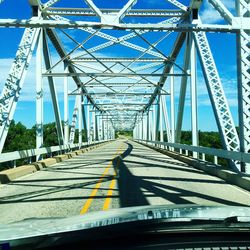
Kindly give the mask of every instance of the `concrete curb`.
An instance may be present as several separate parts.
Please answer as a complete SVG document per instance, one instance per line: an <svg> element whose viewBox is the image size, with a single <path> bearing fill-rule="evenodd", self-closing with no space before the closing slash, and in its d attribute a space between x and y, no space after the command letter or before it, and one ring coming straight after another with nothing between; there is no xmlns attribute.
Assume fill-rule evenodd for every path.
<svg viewBox="0 0 250 250"><path fill-rule="evenodd" d="M25 165L12 169L5 170L0 172L0 183L7 183L14 180L15 179L23 176L26 175L33 173L37 171L37 168L33 165Z"/></svg>
<svg viewBox="0 0 250 250"><path fill-rule="evenodd" d="M49 158L35 162L32 163L28 165L19 166L19 167L6 170L2 171L0 171L0 184L5 184L18 178L35 172L51 166L55 164L69 159L75 156L80 155L91 150L106 144L110 142L104 142L93 146L88 147L64 154L55 156L51 158Z"/></svg>
<svg viewBox="0 0 250 250"><path fill-rule="evenodd" d="M188 157L183 155L181 155L175 152L169 151L145 144L141 144L143 145L169 156L175 159L185 163L192 166L197 169L201 170L209 174L220 178L224 180L228 183L235 185L248 191L250 191L250 176L241 173L237 173L233 171L214 164L209 162L207 162L193 158Z"/></svg>

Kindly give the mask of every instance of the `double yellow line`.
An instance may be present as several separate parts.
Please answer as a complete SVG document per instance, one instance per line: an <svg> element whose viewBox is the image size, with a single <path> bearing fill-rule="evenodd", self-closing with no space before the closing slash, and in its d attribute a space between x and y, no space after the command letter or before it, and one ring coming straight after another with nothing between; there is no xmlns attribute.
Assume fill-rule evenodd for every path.
<svg viewBox="0 0 250 250"><path fill-rule="evenodd" d="M106 175L108 174L109 170L113 163L113 161L117 155L121 154L122 150L122 144L117 150L113 158L105 169L102 175L92 191L88 199L82 208L80 212L80 215L85 214L88 210L101 185L102 182ZM110 184L106 199L105 199L103 207L103 210L107 210L109 207L111 201L111 197L116 183L116 170L113 177L113 178Z"/></svg>

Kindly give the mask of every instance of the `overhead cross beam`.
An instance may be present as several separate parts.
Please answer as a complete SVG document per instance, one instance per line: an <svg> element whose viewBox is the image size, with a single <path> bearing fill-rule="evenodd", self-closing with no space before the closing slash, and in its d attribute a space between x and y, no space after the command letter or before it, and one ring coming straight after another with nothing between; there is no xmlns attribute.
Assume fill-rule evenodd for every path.
<svg viewBox="0 0 250 250"><path fill-rule="evenodd" d="M51 29L47 29L46 32L51 41L60 57L63 58L65 58L67 53L66 52L55 31ZM66 60L66 62L68 66L68 70L69 74L72 74L72 77L78 88L82 88L83 92L87 92L85 88L83 87L82 86L81 81L74 67L70 62L71 61ZM90 98L92 97L88 97L88 99L93 106L96 106L95 102ZM98 106L97 109L99 109Z"/></svg>

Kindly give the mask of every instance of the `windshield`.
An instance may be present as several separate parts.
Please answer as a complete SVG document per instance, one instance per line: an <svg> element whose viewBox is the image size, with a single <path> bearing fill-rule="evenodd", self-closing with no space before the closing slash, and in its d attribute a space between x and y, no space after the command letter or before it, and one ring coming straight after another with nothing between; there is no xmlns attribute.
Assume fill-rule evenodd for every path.
<svg viewBox="0 0 250 250"><path fill-rule="evenodd" d="M249 116L248 112L249 94L248 86L249 82L249 22L246 18L244 0L231 1L165 0L160 1L138 0L105 1L99 0L70 1L62 0L22 0L16 1L0 0L0 150L0 230L11 226L25 230L27 225L40 230L46 228L42 221L53 223L53 233L62 231L71 218L71 224L87 220L93 226L100 227L102 218L106 218L104 225L130 221L129 211L139 220L184 218L223 219L234 216L250 217L247 208L250 204ZM0 243L9 238L15 238L11 229L0 238ZM66 219L65 224L60 224L60 219Z"/></svg>

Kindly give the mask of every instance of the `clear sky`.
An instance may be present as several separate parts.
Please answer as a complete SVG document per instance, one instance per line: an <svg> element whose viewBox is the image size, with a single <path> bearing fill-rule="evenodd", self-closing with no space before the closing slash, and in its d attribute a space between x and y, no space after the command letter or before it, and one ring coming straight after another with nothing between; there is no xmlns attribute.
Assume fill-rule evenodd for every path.
<svg viewBox="0 0 250 250"><path fill-rule="evenodd" d="M207 35L222 81L223 85L236 125L238 124L237 111L237 84L235 35L231 34L218 34L212 33ZM17 107L14 117L15 121L20 121L29 127L35 125L35 54L34 54ZM9 28L0 28L0 89L2 90L23 32L23 29ZM200 66L198 66L198 84L197 88L198 100L199 129L209 131L217 129L213 113ZM5 0L0 6L0 18L14 18L21 19L30 17L31 10L27 0ZM202 8L200 12L201 18L204 23L223 23L222 19L214 9L208 4L207 0L205 0ZM134 8L169 8L169 3L165 0L138 0ZM45 82L44 123L54 121L54 117L47 84ZM93 2L100 8L120 8L126 4L127 0L113 1L98 0ZM188 91L184 118L183 129L187 130L191 128L189 90ZM63 119L63 97L62 78L56 80L61 116ZM71 1L69 6L69 1L61 0L57 6L65 6L65 1L68 7L85 7L84 1L80 0ZM222 1L234 15L234 0L221 0ZM180 79L176 79L176 111L178 102L179 86ZM167 54L171 47L164 43L158 46L162 50ZM87 46L89 47L94 46L101 42L94 38ZM119 56L119 50L122 48L118 46L112 50L113 55ZM75 37L82 36L81 38L87 37L83 32L72 34ZM70 111L72 111L74 103L73 96L70 99ZM183 61L182 52L177 61L181 66ZM65 47L70 50L70 44L65 39ZM52 60L58 60L56 55L52 51ZM188 0L180 0L183 4L188 5ZM157 40L153 35L147 39ZM166 90L170 87L167 79L166 86ZM175 36L169 40L170 46ZM128 54L133 52L128 50ZM100 52L105 53L105 50Z"/></svg>

